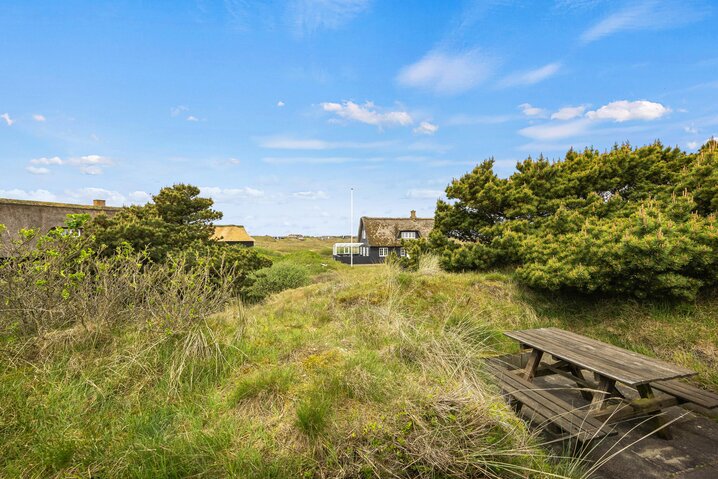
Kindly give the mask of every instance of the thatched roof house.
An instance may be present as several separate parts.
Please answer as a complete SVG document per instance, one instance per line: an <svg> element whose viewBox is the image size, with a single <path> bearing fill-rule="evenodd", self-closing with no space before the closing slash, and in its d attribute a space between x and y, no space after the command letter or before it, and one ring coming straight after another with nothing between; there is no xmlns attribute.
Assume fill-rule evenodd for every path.
<svg viewBox="0 0 718 479"><path fill-rule="evenodd" d="M354 264L367 264L382 263L392 252L398 256L405 256L406 252L402 246L402 241L427 237L434 228L434 218L418 218L413 210L408 218L362 217L359 222L358 243L335 243L333 250L333 255L336 260Z"/></svg>
<svg viewBox="0 0 718 479"><path fill-rule="evenodd" d="M42 234L46 234L52 229L61 227L65 224L68 214L88 214L93 217L102 214L113 215L121 208L105 206L105 200L94 200L92 205L85 205L6 199L0 199L0 223L6 227L6 231L0 235L0 257L8 255L10 246L13 240L17 238L21 229L36 229Z"/></svg>
<svg viewBox="0 0 718 479"><path fill-rule="evenodd" d="M244 227L240 225L215 225L214 233L212 237L215 240L229 244L241 244L247 246L254 246L255 241L254 238L249 235Z"/></svg>
<svg viewBox="0 0 718 479"><path fill-rule="evenodd" d="M362 217L360 221L358 237L360 241L371 247L400 247L402 239L414 239L428 236L434 226L434 218L420 218L416 217L416 213L413 209L409 218L394 218Z"/></svg>

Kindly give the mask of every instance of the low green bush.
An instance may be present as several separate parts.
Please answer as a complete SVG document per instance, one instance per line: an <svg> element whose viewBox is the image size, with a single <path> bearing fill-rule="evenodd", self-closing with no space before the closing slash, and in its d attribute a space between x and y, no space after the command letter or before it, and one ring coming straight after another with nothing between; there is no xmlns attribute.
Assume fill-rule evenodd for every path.
<svg viewBox="0 0 718 479"><path fill-rule="evenodd" d="M253 283L245 291L244 295L245 299L251 302L257 302L262 300L273 294L289 289L297 288L308 284L310 276L307 268L301 265L295 264L288 262L278 262L268 268L264 268L254 272L251 276Z"/></svg>

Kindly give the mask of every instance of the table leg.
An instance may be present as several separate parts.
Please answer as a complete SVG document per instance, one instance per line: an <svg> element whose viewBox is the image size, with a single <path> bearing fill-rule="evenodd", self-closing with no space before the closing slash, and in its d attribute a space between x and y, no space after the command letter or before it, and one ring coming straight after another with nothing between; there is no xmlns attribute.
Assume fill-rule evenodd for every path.
<svg viewBox="0 0 718 479"><path fill-rule="evenodd" d="M543 351L537 349L533 349L525 367L523 373L524 378L529 381L532 381L534 377L539 364L543 355Z"/></svg>
<svg viewBox="0 0 718 479"><path fill-rule="evenodd" d="M580 369L576 366L572 364L569 364L568 367L569 372L575 377L579 379L584 380L583 376ZM576 384L580 389L581 394L584 399L590 401L594 398L590 391L588 391L584 388L584 384L577 382Z"/></svg>
<svg viewBox="0 0 718 479"><path fill-rule="evenodd" d="M662 415L662 411L659 410L648 414L655 416L652 423L656 426L658 437L668 440L672 439L672 433L666 425L666 418ZM648 399L654 399L654 394L650 385L649 384L637 385L636 387L641 398Z"/></svg>
<svg viewBox="0 0 718 479"><path fill-rule="evenodd" d="M615 388L615 380L600 375L599 379L597 389L593 394L591 405L589 407L589 412L594 413L600 411L605 406L605 400L611 395L611 391Z"/></svg>

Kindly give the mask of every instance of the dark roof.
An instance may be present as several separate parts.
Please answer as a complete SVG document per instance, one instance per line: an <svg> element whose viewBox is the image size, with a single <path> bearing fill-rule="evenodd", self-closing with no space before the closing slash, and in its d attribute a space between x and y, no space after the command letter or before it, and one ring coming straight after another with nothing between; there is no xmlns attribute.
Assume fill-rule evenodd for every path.
<svg viewBox="0 0 718 479"><path fill-rule="evenodd" d="M371 246L375 246L396 247L401 245L401 240L400 235L402 231L416 231L419 237L424 237L428 236L434 226L434 218L388 218L362 217L360 221L360 239L362 226L366 231L366 237L367 243Z"/></svg>
<svg viewBox="0 0 718 479"><path fill-rule="evenodd" d="M122 208L104 206L86 205L7 199L0 198L0 223L6 227L6 231L0 235L0 257L2 257L5 250L12 240L16 239L20 229L37 229L41 234L45 234L54 228L64 225L68 214L88 214L92 216L104 214L112 215Z"/></svg>

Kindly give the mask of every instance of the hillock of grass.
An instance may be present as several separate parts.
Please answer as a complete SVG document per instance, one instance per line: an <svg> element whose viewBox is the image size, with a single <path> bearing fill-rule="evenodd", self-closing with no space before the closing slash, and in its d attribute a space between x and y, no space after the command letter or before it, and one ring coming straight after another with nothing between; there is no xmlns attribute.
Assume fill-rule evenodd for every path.
<svg viewBox="0 0 718 479"><path fill-rule="evenodd" d="M0 477L232 477L265 478L327 477L392 477L415 478L534 477L581 475L572 460L554 458L540 447L540 441L510 410L482 371L482 357L515 350L515 345L501 334L508 329L556 325L699 369L699 381L715 387L718 344L715 301L708 299L691 306L649 305L618 301L602 304L544 296L516 286L509 273L457 274L440 272L429 265L417 272L401 271L395 267L345 268L314 277L313 284L271 295L263 302L250 306L233 303L220 314L203 314L197 327L149 334L146 323L126 320L101 329L90 322L29 339L4 333L0 344Z"/></svg>

